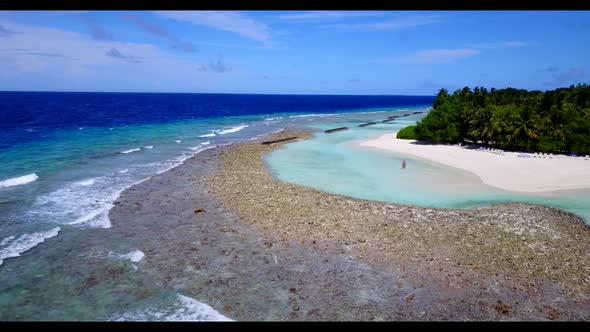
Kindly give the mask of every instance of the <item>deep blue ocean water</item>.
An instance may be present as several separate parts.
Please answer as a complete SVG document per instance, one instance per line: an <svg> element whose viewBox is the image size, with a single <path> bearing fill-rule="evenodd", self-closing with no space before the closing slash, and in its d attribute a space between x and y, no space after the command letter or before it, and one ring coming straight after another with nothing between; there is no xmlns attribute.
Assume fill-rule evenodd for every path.
<svg viewBox="0 0 590 332"><path fill-rule="evenodd" d="M121 318L128 319L180 319L205 320L222 318L214 309L172 290L152 285L141 273L142 252L122 239L110 238L108 234L111 222L107 216L113 202L125 188L177 165L191 156L209 147L261 137L288 127L306 127L310 125L342 121L362 121L393 112L431 106L434 96L314 96L211 94L80 93L18 92L0 92L0 320L104 320ZM129 270L111 284L107 281L82 293L75 293L85 277L123 266ZM142 301L129 295L128 290L148 287L152 296ZM88 246L89 233L108 239L99 246Z"/></svg>
<svg viewBox="0 0 590 332"><path fill-rule="evenodd" d="M3 134L0 140L0 148L6 148L26 142L45 138L54 130L75 129L82 127L112 127L168 123L185 120L204 119L212 119L227 116L245 116L281 113L306 114L318 114L336 112L351 112L356 110L426 105L430 105L435 98L428 96L387 96L271 95L217 94L125 93L64 93L42 92L0 92L0 130Z"/></svg>

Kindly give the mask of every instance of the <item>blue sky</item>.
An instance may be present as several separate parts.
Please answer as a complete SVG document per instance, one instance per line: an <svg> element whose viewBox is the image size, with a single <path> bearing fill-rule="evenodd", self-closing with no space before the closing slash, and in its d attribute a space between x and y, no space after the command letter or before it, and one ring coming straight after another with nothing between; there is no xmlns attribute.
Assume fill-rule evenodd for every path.
<svg viewBox="0 0 590 332"><path fill-rule="evenodd" d="M510 87L545 90L590 81L590 11L416 11L412 12L390 11L47 11L0 11L0 90L51 91L97 91L320 94L406 94L429 95L443 87L452 90L465 86Z"/></svg>

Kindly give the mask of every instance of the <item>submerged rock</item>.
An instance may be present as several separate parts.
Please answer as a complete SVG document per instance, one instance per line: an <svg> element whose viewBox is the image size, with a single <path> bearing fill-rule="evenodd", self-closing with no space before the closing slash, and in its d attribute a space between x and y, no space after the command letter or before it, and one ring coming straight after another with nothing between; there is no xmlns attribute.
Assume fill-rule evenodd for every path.
<svg viewBox="0 0 590 332"><path fill-rule="evenodd" d="M263 145L254 142L236 145L221 156L220 164L214 175L207 180L210 193L229 209L238 213L244 221L263 232L269 241L306 245L317 250L350 255L355 260L404 276L421 291L410 297L414 313L429 312L422 319L498 319L497 312L511 319L534 319L582 319L590 316L590 283L583 282L590 272L590 228L577 216L557 209L526 203L511 203L467 209L437 209L356 199L323 192L315 189L282 182L274 178L264 163L263 155L280 148L282 144ZM286 131L269 138L275 140L296 136L304 139L311 136L310 132ZM484 305L481 310L471 310L475 303L497 303L497 298L512 299L510 304ZM559 311L528 309L541 306L551 302ZM453 308L446 313L432 312L438 306ZM558 306L552 299L562 298ZM322 246L311 246L320 242Z"/></svg>

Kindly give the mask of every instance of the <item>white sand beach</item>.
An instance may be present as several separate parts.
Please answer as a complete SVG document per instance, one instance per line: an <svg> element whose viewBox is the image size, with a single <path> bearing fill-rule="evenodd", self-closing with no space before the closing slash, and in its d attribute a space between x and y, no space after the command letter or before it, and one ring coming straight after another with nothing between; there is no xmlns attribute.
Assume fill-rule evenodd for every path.
<svg viewBox="0 0 590 332"><path fill-rule="evenodd" d="M464 170L479 176L485 184L506 190L521 192L545 192L561 190L590 188L590 161L582 157L573 157L561 155L550 158L518 158L519 153L511 152L505 152L501 155L477 150L472 150L456 145L427 145L417 144L412 140L396 139L396 133L382 135L377 138L361 142L359 146L377 148L405 154ZM410 162L407 167L412 167Z"/></svg>

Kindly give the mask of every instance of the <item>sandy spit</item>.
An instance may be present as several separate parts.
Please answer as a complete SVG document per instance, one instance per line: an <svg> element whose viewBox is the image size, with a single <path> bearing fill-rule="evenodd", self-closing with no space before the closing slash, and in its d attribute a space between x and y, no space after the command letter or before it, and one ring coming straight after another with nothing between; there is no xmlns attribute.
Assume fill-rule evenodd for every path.
<svg viewBox="0 0 590 332"><path fill-rule="evenodd" d="M303 246L316 252L352 258L365 264L392 272L398 279L390 281L401 287L412 284L412 294L405 295L401 305L396 306L399 317L429 320L590 320L590 228L574 215L557 209L531 204L512 203L463 210L441 209L375 202L329 194L313 189L281 182L273 178L263 159L265 154L279 148L282 144L262 145L259 141L234 146L220 156L220 164L207 181L209 193L221 202L224 207L237 213L242 221L252 226L268 238L268 245ZM293 136L308 137L309 132L291 131L273 135L272 140ZM485 155L485 158L503 158L508 156ZM390 301L375 294L375 301ZM465 151L473 156L481 152Z"/></svg>
<svg viewBox="0 0 590 332"><path fill-rule="evenodd" d="M520 158L516 152L506 152L502 155L468 148L456 145L422 144L414 140L396 139L396 133L390 133L359 143L360 146L386 150L428 160L470 172L480 177L485 184L502 189L517 192L545 192L563 190L590 188L590 161L582 157L557 156L541 158Z"/></svg>

